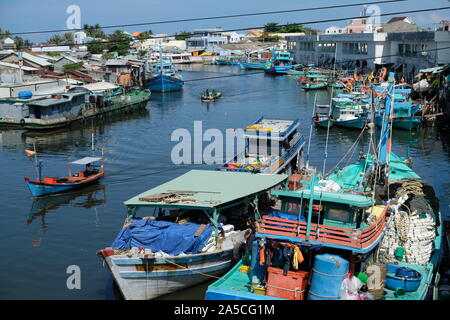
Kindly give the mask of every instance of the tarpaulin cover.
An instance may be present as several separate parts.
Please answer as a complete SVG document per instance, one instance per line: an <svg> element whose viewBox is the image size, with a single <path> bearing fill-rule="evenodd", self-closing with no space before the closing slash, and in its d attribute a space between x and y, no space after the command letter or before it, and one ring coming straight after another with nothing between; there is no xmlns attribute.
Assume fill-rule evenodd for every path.
<svg viewBox="0 0 450 320"><path fill-rule="evenodd" d="M274 212L269 213L268 217L273 217L286 219L295 221L299 221L304 222L306 221L304 216L302 216L298 217L298 215L288 214L287 213L272 211Z"/></svg>
<svg viewBox="0 0 450 320"><path fill-rule="evenodd" d="M181 253L190 254L199 253L203 248L213 232L213 225L208 225L198 237L193 236L199 228L201 224L189 223L181 224L164 221L159 221L152 219L136 219L131 221L132 224L122 229L110 247L117 249L127 250L133 247L143 247L154 252L162 251L171 255L177 255Z"/></svg>

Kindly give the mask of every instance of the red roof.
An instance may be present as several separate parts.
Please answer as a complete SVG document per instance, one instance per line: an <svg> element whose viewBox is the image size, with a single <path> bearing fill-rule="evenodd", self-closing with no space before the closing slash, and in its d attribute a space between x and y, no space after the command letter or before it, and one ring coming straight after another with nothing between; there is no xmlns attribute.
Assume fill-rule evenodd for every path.
<svg viewBox="0 0 450 320"><path fill-rule="evenodd" d="M131 35L132 37L136 37L140 35L142 32L133 32Z"/></svg>
<svg viewBox="0 0 450 320"><path fill-rule="evenodd" d="M391 23L397 21L405 21L403 20L407 19L407 17L394 17L390 19L387 23Z"/></svg>

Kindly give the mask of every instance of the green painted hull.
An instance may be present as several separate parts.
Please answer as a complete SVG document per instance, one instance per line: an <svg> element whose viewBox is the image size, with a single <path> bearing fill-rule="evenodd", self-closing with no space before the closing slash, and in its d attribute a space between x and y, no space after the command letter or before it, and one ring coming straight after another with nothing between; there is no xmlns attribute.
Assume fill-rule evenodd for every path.
<svg viewBox="0 0 450 320"><path fill-rule="evenodd" d="M306 91L313 90L327 89L328 83L324 82L325 83L309 84L302 84L302 89Z"/></svg>
<svg viewBox="0 0 450 320"><path fill-rule="evenodd" d="M333 123L337 126L348 128L351 128L360 129L364 128L367 122L367 119L365 118L361 118L359 119L350 120L344 121L336 121Z"/></svg>

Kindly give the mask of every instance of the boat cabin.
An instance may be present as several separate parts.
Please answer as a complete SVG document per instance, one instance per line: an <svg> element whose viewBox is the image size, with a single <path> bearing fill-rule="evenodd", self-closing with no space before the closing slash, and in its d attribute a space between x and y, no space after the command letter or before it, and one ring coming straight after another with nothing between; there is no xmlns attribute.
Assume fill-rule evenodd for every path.
<svg viewBox="0 0 450 320"><path fill-rule="evenodd" d="M238 154L231 160L218 169L224 171L241 171L271 173L278 173L283 171L290 173L302 166L303 148L305 140L299 129L300 123L298 119L294 120L266 119L262 117L253 124L245 128L244 132L245 146L243 151L238 150Z"/></svg>

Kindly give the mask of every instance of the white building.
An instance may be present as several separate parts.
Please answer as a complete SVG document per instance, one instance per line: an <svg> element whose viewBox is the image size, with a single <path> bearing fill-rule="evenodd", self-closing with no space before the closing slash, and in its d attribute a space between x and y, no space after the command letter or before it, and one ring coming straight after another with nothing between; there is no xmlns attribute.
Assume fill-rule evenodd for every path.
<svg viewBox="0 0 450 320"><path fill-rule="evenodd" d="M240 34L236 32L223 32L222 35L227 37L227 43L238 43L244 40L245 39L245 35Z"/></svg>
<svg viewBox="0 0 450 320"><path fill-rule="evenodd" d="M335 61L337 65L347 68L364 68L369 71L382 66L389 66L396 72L400 73L409 78L417 73L419 69L423 69L450 62L450 49L436 50L436 48L450 47L450 31L439 31L435 32L407 32L387 33L383 32L375 33L340 34L325 34L314 36L288 37L288 49L293 55L297 63L333 66Z"/></svg>
<svg viewBox="0 0 450 320"><path fill-rule="evenodd" d="M188 50L192 51L203 50L207 48L212 45L217 45L224 44L228 43L228 37L222 34L223 28L212 28L210 29L198 29L194 30L194 35L186 39L186 46Z"/></svg>
<svg viewBox="0 0 450 320"><path fill-rule="evenodd" d="M326 28L324 32L324 34L339 34L346 33L346 27L331 26L327 28Z"/></svg>

